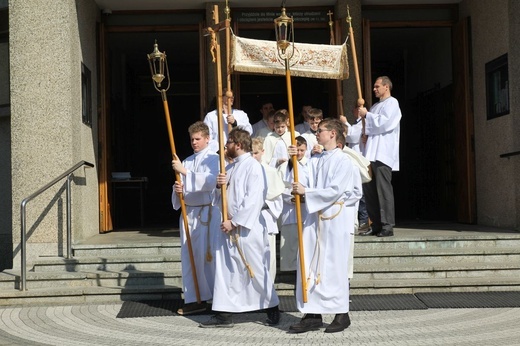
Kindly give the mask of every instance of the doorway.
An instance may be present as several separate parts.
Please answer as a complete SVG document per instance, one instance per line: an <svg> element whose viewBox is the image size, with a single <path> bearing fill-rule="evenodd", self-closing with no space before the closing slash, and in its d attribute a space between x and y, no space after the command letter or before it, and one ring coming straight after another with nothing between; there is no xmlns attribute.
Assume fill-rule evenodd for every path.
<svg viewBox="0 0 520 346"><path fill-rule="evenodd" d="M399 101L402 113L400 147L400 171L393 174L393 181L397 224L401 221L456 221L457 217L454 144L455 132L455 124L453 114L453 83L451 41L451 27L419 27L391 28L371 28L370 33L371 65L371 81L382 75L389 76L393 83L392 95Z"/></svg>
<svg viewBox="0 0 520 346"><path fill-rule="evenodd" d="M170 148L163 104L160 93L154 88L146 55L153 51L154 42L158 42L159 50L166 53L171 85L167 93L170 116L178 156L183 159L192 153L187 129L189 125L200 118L199 42L200 38L198 25L190 29L181 31L172 27L171 31L159 32L141 31L134 26L128 32L119 28L114 32L108 32L106 37L107 45L109 105L108 120L109 172L129 172L132 178L141 179L138 188L131 189L131 184L115 184L113 178L111 185L111 212L114 230L134 228L178 227L179 212L172 210L171 199L172 186L175 179L171 165L172 154Z"/></svg>

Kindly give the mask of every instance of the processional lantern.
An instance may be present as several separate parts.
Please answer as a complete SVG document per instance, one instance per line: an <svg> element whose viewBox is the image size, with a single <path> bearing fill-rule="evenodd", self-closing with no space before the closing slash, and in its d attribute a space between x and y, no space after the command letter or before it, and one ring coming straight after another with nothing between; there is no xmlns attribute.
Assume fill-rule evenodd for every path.
<svg viewBox="0 0 520 346"><path fill-rule="evenodd" d="M178 159L176 152L176 150L167 97L166 93L170 87L170 79L167 61L165 52L159 52L157 41L155 41L153 53L147 54L152 80L153 80L155 89L161 94L164 110L166 123L169 139L170 147L173 159ZM186 205L184 199L184 195L181 191L178 195L181 206L182 217L184 225L185 237L189 255L193 281L194 283L197 303L201 304L201 299L197 276L197 270L195 263L192 246L187 215ZM182 182L181 175L177 172L175 172L175 178L180 183ZM160 88L166 78L166 88Z"/></svg>
<svg viewBox="0 0 520 346"><path fill-rule="evenodd" d="M147 54L150 68L151 75L154 82L154 86L157 90L161 92L161 87L162 83L165 78L167 79L167 87L162 90L167 91L170 86L170 80L168 66L167 62L166 53L159 51L157 41L155 41L153 53Z"/></svg>
<svg viewBox="0 0 520 346"><path fill-rule="evenodd" d="M288 16L287 16L285 7L286 6L282 5L282 12L280 16L274 20L276 40L277 42L278 53L282 58L286 59L290 59L294 53L294 49L293 50L290 56L287 56L286 51L288 47L292 44L294 48L294 39L293 18Z"/></svg>
<svg viewBox="0 0 520 346"><path fill-rule="evenodd" d="M285 0L282 4L281 15L274 20L275 33L277 44L277 53L280 58L284 60L285 68L288 101L287 102L289 117L291 144L296 147L294 116L292 96L292 88L289 61L294 55L295 50L294 41L293 18L286 15ZM299 255L302 299L305 304L307 301L307 287L305 271L305 264L304 255L301 207L300 195L295 194L294 198L297 224L297 228L299 243ZM296 154L291 156L293 171L293 181L298 183L298 162Z"/></svg>

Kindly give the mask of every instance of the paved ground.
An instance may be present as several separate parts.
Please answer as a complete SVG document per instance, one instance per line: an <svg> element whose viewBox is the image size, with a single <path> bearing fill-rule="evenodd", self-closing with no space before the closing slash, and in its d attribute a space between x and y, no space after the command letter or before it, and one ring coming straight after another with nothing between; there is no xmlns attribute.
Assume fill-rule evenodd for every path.
<svg viewBox="0 0 520 346"><path fill-rule="evenodd" d="M351 312L352 325L343 333L325 334L323 330L300 334L287 334L288 327L300 319L301 313L283 313L280 325L276 327L266 327L261 322L266 318L264 313L241 314L234 317L235 327L230 329L204 329L198 327L198 323L207 319L210 315L200 315L191 317L171 316L167 317L121 318L116 317L123 304L111 304L61 306L15 307L0 308L0 345L136 345L312 345L436 345L520 345L520 308L474 309L443 309L380 311L361 311ZM326 315L324 321L329 324L334 316Z"/></svg>

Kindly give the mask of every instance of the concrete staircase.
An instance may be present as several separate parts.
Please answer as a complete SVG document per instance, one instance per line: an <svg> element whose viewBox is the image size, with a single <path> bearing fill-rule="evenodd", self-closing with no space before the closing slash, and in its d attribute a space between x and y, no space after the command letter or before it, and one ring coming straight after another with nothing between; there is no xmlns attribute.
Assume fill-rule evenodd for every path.
<svg viewBox="0 0 520 346"><path fill-rule="evenodd" d="M485 291L520 291L520 232L464 232L453 230L396 229L394 237L384 238L355 236L354 277L351 281L351 294L395 294L425 292ZM19 270L7 270L0 274L0 305L44 303L74 303L134 300L171 299L182 297L182 287L179 237L174 235L154 237L153 232L144 236L132 233L113 232L113 235L101 235L74 246L74 259L44 257L28 269L27 291L19 291ZM278 273L276 287L279 295L292 295L294 291L295 273Z"/></svg>
<svg viewBox="0 0 520 346"><path fill-rule="evenodd" d="M351 281L351 294L387 294L429 292L438 292L513 291L520 290L520 233L504 233L456 234L432 236L430 231L428 235L405 235L391 238L356 237L354 277Z"/></svg>
<svg viewBox="0 0 520 346"><path fill-rule="evenodd" d="M178 237L174 237L156 243L142 242L119 244L76 244L73 248L74 257L70 259L59 257L46 257L39 260L27 271L27 291L19 291L19 270L7 270L0 274L0 305L64 302L68 303L101 302L127 300L173 299L181 297L182 289L180 242Z"/></svg>

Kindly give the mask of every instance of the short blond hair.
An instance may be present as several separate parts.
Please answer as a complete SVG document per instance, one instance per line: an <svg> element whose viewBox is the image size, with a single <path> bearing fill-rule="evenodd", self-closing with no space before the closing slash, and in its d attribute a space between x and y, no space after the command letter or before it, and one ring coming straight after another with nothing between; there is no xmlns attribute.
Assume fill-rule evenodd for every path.
<svg viewBox="0 0 520 346"><path fill-rule="evenodd" d="M209 127L202 121L198 121L189 126L188 131L190 135L192 135L199 132L205 137L209 137L210 136L209 131Z"/></svg>
<svg viewBox="0 0 520 346"><path fill-rule="evenodd" d="M256 137L252 138L252 149L254 152L255 148L262 152L263 148L263 145L264 139L261 137Z"/></svg>

